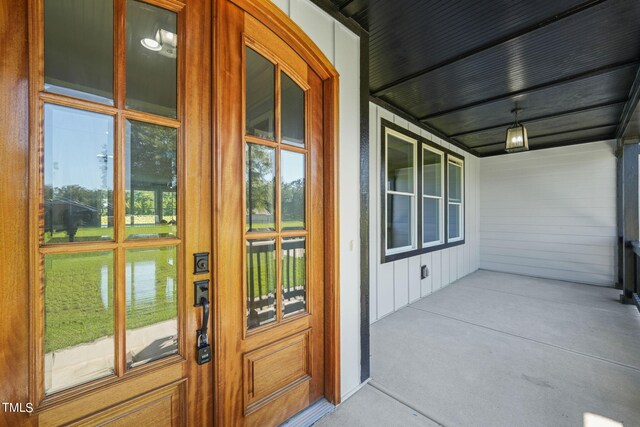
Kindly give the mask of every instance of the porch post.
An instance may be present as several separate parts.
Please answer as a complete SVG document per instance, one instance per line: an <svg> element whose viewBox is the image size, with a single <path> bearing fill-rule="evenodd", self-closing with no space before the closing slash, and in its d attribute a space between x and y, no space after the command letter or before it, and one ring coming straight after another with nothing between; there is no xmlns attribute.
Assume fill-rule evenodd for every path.
<svg viewBox="0 0 640 427"><path fill-rule="evenodd" d="M635 240L639 240L639 215L638 204L639 200L638 195L639 188L638 183L639 176L638 171L640 156L640 146L638 139L635 138L631 140L625 140L621 146L622 152L622 157L619 161L618 166L622 168L621 173L618 173L619 185L622 190L622 201L621 205L622 223L622 247L618 254L622 253L622 271L620 275L622 276L622 294L620 297L622 303L633 303L632 297L634 292L637 292L635 285L636 282L634 265L635 255L631 246L631 242ZM618 195L620 198L620 190Z"/></svg>

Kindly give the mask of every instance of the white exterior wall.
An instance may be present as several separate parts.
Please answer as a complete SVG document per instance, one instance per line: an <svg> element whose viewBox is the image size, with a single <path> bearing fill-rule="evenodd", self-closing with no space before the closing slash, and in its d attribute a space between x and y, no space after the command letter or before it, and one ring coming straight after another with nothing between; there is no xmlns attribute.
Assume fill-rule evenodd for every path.
<svg viewBox="0 0 640 427"><path fill-rule="evenodd" d="M519 274L593 284L611 286L615 283L616 255L616 166L613 141L586 144L485 158L481 159L481 203L480 208L481 268Z"/></svg>
<svg viewBox="0 0 640 427"><path fill-rule="evenodd" d="M479 195L480 159L451 145L443 140L395 115L379 106L370 102L369 107L370 145L369 158L370 175L370 319L372 323L422 297L426 296L471 273L479 268ZM381 263L381 228L382 214L381 210L380 177L382 140L380 133L382 118L392 122L441 146L465 157L465 244L387 263ZM430 274L425 280L420 279L420 265L427 265Z"/></svg>
<svg viewBox="0 0 640 427"><path fill-rule="evenodd" d="M277 5L312 39L336 68L340 76L339 109L340 142L339 149L340 259L340 309L341 331L341 393L344 398L359 386L361 369L360 332L360 165L360 38L308 0L273 0Z"/></svg>

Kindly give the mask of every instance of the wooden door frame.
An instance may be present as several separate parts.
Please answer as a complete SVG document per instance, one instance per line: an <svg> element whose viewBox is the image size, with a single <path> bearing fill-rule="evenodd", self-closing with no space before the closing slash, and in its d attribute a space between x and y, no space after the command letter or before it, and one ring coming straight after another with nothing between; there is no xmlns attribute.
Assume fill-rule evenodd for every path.
<svg viewBox="0 0 640 427"><path fill-rule="evenodd" d="M331 63L312 40L287 16L272 1L256 0L216 0L214 8L213 79L213 152L213 177L214 247L220 248L214 252L214 291L230 284L220 283L218 275L221 249L218 237L221 225L219 212L223 209L223 202L220 198L221 154L222 144L229 140L228 123L224 121L224 90L226 83L223 60L218 56L218 51L223 53L229 30L225 25L225 4L231 3L248 13L270 29L297 53L318 75L322 81L323 93L323 115L324 131L323 152L324 172L323 181L324 189L325 247L324 260L325 264L324 287L325 332L324 351L325 358L324 387L324 397L333 404L340 404L340 317L339 266L339 193L338 160L339 74ZM222 415L224 411L220 410L225 385L220 378L220 365L216 364L214 377L214 415L217 425L222 425ZM224 335L223 329L219 321L214 324L216 339ZM221 312L218 308L221 301L215 296L215 313ZM216 346L216 360L219 360L220 346Z"/></svg>

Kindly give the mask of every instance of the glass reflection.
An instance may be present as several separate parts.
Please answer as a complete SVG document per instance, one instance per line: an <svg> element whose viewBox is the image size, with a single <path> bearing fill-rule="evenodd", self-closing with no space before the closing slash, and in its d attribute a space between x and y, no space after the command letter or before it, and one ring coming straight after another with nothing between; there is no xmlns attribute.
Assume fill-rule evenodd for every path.
<svg viewBox="0 0 640 427"><path fill-rule="evenodd" d="M275 231L275 149L259 145L251 144L246 144L246 227L247 231Z"/></svg>
<svg viewBox="0 0 640 427"><path fill-rule="evenodd" d="M273 140L275 131L275 65L253 50L247 47L246 50L246 134Z"/></svg>
<svg viewBox="0 0 640 427"><path fill-rule="evenodd" d="M440 207L441 199L439 198L423 197L423 243L439 242L441 240L440 235Z"/></svg>
<svg viewBox="0 0 640 427"><path fill-rule="evenodd" d="M299 230L304 229L305 225L305 158L304 154L281 150L281 187L282 209L282 230Z"/></svg>
<svg viewBox="0 0 640 427"><path fill-rule="evenodd" d="M126 121L126 185L125 198L126 220L126 232L127 238L152 238L176 236L177 224L177 129L135 121Z"/></svg>
<svg viewBox="0 0 640 427"><path fill-rule="evenodd" d="M305 114L304 91L288 76L284 73L281 73L281 113L282 141L288 144L300 146L304 146L305 126Z"/></svg>
<svg viewBox="0 0 640 427"><path fill-rule="evenodd" d="M49 394L114 373L114 320L113 253L108 251L85 253L46 255L44 259L44 313L45 393Z"/></svg>
<svg viewBox="0 0 640 427"><path fill-rule="evenodd" d="M423 152L423 194L431 196L442 196L442 155L425 149Z"/></svg>
<svg viewBox="0 0 640 427"><path fill-rule="evenodd" d="M449 239L453 239L461 237L460 223L460 219L461 205L459 204L449 204L449 224L448 222L449 233L448 235Z"/></svg>
<svg viewBox="0 0 640 427"><path fill-rule="evenodd" d="M44 238L45 243L55 243L109 239L113 239L113 197L114 177L113 166L114 144L113 117L45 103L44 110Z"/></svg>
<svg viewBox="0 0 640 427"><path fill-rule="evenodd" d="M406 193L413 193L414 189L414 145L411 143L387 133L387 190Z"/></svg>
<svg viewBox="0 0 640 427"><path fill-rule="evenodd" d="M392 249L412 246L412 197L403 195L387 194L387 248Z"/></svg>
<svg viewBox="0 0 640 427"><path fill-rule="evenodd" d="M448 196L450 202L461 202L462 198L461 166L453 163L449 163L449 187L448 185L449 192Z"/></svg>
<svg viewBox="0 0 640 427"><path fill-rule="evenodd" d="M152 5L133 0L127 0L127 45L126 50L127 54L126 63L127 74L126 79L126 106L130 108L173 118L177 117L177 57L178 53L177 16L174 12L168 11Z"/></svg>
<svg viewBox="0 0 640 427"><path fill-rule="evenodd" d="M44 5L44 70L45 90L47 91L113 105L113 0L45 0Z"/></svg>
<svg viewBox="0 0 640 427"><path fill-rule="evenodd" d="M131 368L177 353L178 338L177 323L177 286L176 247L165 247L150 249L131 249L126 251L126 319L127 330L126 334L127 366Z"/></svg>
<svg viewBox="0 0 640 427"><path fill-rule="evenodd" d="M283 303L283 315L285 317L306 311L306 262L305 237L292 237L282 239L282 281Z"/></svg>
<svg viewBox="0 0 640 427"><path fill-rule="evenodd" d="M247 301L247 328L251 329L272 322L276 320L276 274L275 239L247 240L246 247Z"/></svg>

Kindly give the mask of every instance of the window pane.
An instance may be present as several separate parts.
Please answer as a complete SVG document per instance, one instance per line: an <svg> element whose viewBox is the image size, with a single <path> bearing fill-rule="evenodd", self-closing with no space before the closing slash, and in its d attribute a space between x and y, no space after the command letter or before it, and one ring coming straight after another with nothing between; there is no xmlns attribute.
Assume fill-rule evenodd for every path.
<svg viewBox="0 0 640 427"><path fill-rule="evenodd" d="M282 213L282 230L300 230L305 228L305 155L283 150L281 152L281 183Z"/></svg>
<svg viewBox="0 0 640 427"><path fill-rule="evenodd" d="M46 255L44 259L44 313L45 393L50 394L83 383L112 374L114 370L114 320L113 253L107 251L86 253Z"/></svg>
<svg viewBox="0 0 640 427"><path fill-rule="evenodd" d="M461 205L457 204L449 204L449 223L448 228L449 226L449 231L448 235L449 239L453 239L461 237L461 228L460 219Z"/></svg>
<svg viewBox="0 0 640 427"><path fill-rule="evenodd" d="M304 91L288 76L285 73L281 73L281 91L282 141L285 143L300 146L304 146L305 126L305 112Z"/></svg>
<svg viewBox="0 0 640 427"><path fill-rule="evenodd" d="M430 151L425 149L423 152L423 194L433 196L442 196L442 155Z"/></svg>
<svg viewBox="0 0 640 427"><path fill-rule="evenodd" d="M247 328L251 329L272 322L276 320L276 274L275 239L263 239L257 240L247 241L246 265L247 283Z"/></svg>
<svg viewBox="0 0 640 427"><path fill-rule="evenodd" d="M246 134L273 140L275 131L275 66L262 56L250 48L246 48Z"/></svg>
<svg viewBox="0 0 640 427"><path fill-rule="evenodd" d="M246 231L275 231L275 149L259 145L251 144L247 144L246 149Z"/></svg>
<svg viewBox="0 0 640 427"><path fill-rule="evenodd" d="M109 239L113 239L113 195L114 179L113 164L114 144L113 117L45 103L44 144L44 243L55 243Z"/></svg>
<svg viewBox="0 0 640 427"><path fill-rule="evenodd" d="M387 190L410 193L414 193L414 158L414 145L402 139L396 137L388 133L387 138Z"/></svg>
<svg viewBox="0 0 640 427"><path fill-rule="evenodd" d="M177 353L178 337L177 308L178 299L177 290L176 247L166 247L149 249L131 249L126 251L126 325L127 367L131 368Z"/></svg>
<svg viewBox="0 0 640 427"><path fill-rule="evenodd" d="M45 90L52 92L113 105L113 0L45 0L44 5L44 70Z"/></svg>
<svg viewBox="0 0 640 427"><path fill-rule="evenodd" d="M306 311L306 262L305 237L292 237L283 239L282 244L282 281L283 303L283 313L285 317L298 313Z"/></svg>
<svg viewBox="0 0 640 427"><path fill-rule="evenodd" d="M412 210L413 201L411 196L391 194L387 196L387 248L392 249L412 246Z"/></svg>
<svg viewBox="0 0 640 427"><path fill-rule="evenodd" d="M425 197L423 200L423 243L439 242L441 240L440 233L440 209L441 199L429 198Z"/></svg>
<svg viewBox="0 0 640 427"><path fill-rule="evenodd" d="M127 238L152 238L176 236L177 232L177 129L135 121L128 121L126 123L126 186L125 197L126 219L126 232Z"/></svg>
<svg viewBox="0 0 640 427"><path fill-rule="evenodd" d="M458 164L449 163L448 169L449 177L449 183L448 187L449 191L449 201L454 202L462 202L462 185L461 168Z"/></svg>
<svg viewBox="0 0 640 427"><path fill-rule="evenodd" d="M148 4L133 0L128 0L126 14L127 18L126 98L126 106L130 108L173 118L177 117L177 56L178 52L177 25L177 17L175 13Z"/></svg>

